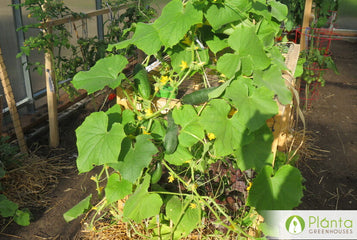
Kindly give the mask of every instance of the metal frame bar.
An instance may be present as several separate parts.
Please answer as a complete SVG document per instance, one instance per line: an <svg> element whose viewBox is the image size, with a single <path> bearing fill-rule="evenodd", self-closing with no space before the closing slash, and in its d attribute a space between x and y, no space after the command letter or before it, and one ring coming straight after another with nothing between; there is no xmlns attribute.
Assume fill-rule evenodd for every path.
<svg viewBox="0 0 357 240"><path fill-rule="evenodd" d="M26 55L24 53L21 57L22 70L25 88L26 96L27 97L19 102L24 102L25 99L29 105L30 109L30 111L34 111L34 103L32 86L30 74L28 69L27 68L28 63L28 59ZM12 10L13 8L13 14L15 26L15 30L23 26L22 13L21 8L16 9L13 5ZM17 41L17 45L19 51L22 45L23 46L25 40L25 36L23 31L21 29L20 31L16 31ZM22 0L12 0L12 4L20 4Z"/></svg>
<svg viewBox="0 0 357 240"><path fill-rule="evenodd" d="M103 15L99 15L98 17L97 15L97 30L98 40L103 40L104 38L104 30L103 26L104 28L103 19ZM96 10L98 10L102 9L102 0L95 0L96 6Z"/></svg>

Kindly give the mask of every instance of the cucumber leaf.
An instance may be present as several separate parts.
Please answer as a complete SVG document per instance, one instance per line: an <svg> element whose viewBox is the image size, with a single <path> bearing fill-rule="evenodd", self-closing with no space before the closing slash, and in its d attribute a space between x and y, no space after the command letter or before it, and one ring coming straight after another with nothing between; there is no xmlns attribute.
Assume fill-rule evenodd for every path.
<svg viewBox="0 0 357 240"><path fill-rule="evenodd" d="M91 171L94 165L101 165L109 163L117 163L120 151L121 151L121 143L125 136L123 125L119 123L113 123L111 128L108 132L108 115L103 112L96 112L88 116L81 126L76 130L78 154L77 163L77 167L80 173Z"/></svg>
<svg viewBox="0 0 357 240"><path fill-rule="evenodd" d="M177 109L176 107L173 111L172 115L174 119L175 123L181 126L178 137L180 145L181 145L185 147L190 147L196 143L204 138L204 130L200 124L198 115L196 111L192 105L189 105L185 104L181 108Z"/></svg>
<svg viewBox="0 0 357 240"><path fill-rule="evenodd" d="M113 89L120 85L121 81L126 78L122 71L128 63L127 59L123 56L119 55L114 55L98 60L96 64L88 71L82 71L77 73L74 77L72 81L73 86L78 89L84 89L90 94L97 91L102 89L107 86Z"/></svg>
<svg viewBox="0 0 357 240"><path fill-rule="evenodd" d="M85 198L72 208L65 213L64 214L63 216L66 222L69 222L75 219L90 209L91 206L90 201L92 197L92 194L91 194Z"/></svg>
<svg viewBox="0 0 357 240"><path fill-rule="evenodd" d="M299 205L300 201L303 196L302 175L298 169L289 165L284 165L273 175L273 168L270 166L265 166L253 181L253 183L248 196L247 202L249 206L254 206L258 211L265 210L290 210Z"/></svg>
<svg viewBox="0 0 357 240"><path fill-rule="evenodd" d="M120 161L118 165L119 170L123 178L127 180L133 184L141 174L142 170L147 167L150 163L153 155L157 153L157 149L151 141L151 136L147 135L137 135L135 146L130 148L124 157L123 161Z"/></svg>
<svg viewBox="0 0 357 240"><path fill-rule="evenodd" d="M121 179L120 178L119 174L115 173L112 173L108 179L107 184L105 188L105 193L107 201L109 204L117 201L132 193L132 184L128 181L124 179L119 180Z"/></svg>
<svg viewBox="0 0 357 240"><path fill-rule="evenodd" d="M140 222L141 220L160 214L160 209L163 203L161 197L157 194L153 193L149 193L148 190L150 183L150 175L146 175L143 181L137 188L133 195L131 195L125 204L123 211L123 216L125 221L128 221L130 219L136 222Z"/></svg>
<svg viewBox="0 0 357 240"><path fill-rule="evenodd" d="M181 0L174 0L170 2L163 8L161 16L154 22L154 26L157 30L159 34L161 40L166 48L172 47L178 43L182 39L188 31L192 25L202 22L202 11L200 11L193 6L192 2L186 2L184 6ZM147 42L150 43L150 41Z"/></svg>
<svg viewBox="0 0 357 240"><path fill-rule="evenodd" d="M238 109L238 113L237 113L240 123L246 126L253 132L259 129L265 124L266 120L278 113L278 106L274 98L274 93L270 90L264 87L257 88L241 80L233 81L227 89L226 88L225 97L230 98L234 106Z"/></svg>

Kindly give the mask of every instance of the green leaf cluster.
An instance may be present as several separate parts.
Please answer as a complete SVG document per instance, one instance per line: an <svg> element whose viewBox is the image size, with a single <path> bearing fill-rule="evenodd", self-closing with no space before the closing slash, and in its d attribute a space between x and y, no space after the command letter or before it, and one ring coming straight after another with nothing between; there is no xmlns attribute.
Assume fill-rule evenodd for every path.
<svg viewBox="0 0 357 240"><path fill-rule="evenodd" d="M155 226L155 221L162 222L161 235L173 239L184 237L199 226L206 206L215 214L222 214L237 233L245 232L230 219L211 197L205 196L203 178L212 164L229 159L242 171L252 170L257 174L249 180L253 182L246 204L259 210L270 209L290 209L297 206L302 196L301 176L297 168L284 164L274 172L272 168L274 157L271 152L273 137L272 131L266 126L266 121L278 113L278 101L284 104L291 104L292 96L281 75L286 68L283 58L273 39L280 34L280 23L285 20L288 11L286 6L277 1L254 0L188 1L172 0L163 8L161 16L152 23L138 23L128 31L133 31L132 38L109 46L108 51L123 49L133 45L145 52L148 56L143 65L148 65L151 55L162 62L158 75L150 79L151 95L143 98L135 87L133 79L123 76L123 70L127 63L125 58L114 54L97 62L95 66L88 71L76 74L73 84L92 93L106 86L114 88L119 86L126 96L132 109L121 110L117 105L105 112L92 113L76 131L78 152L77 167L81 173L90 171L95 166L103 166L102 174L107 181L105 190L106 203L113 206L114 202L127 197L122 216L124 220L138 222L148 218ZM198 105L184 103L179 107L169 108L172 99L184 82L188 82L195 73L202 76L203 85L209 87L210 83L207 78L207 71L214 72L223 83L203 97L197 95L191 102L196 103L203 99L208 100ZM163 179L156 184L150 184L151 175L157 163L163 165ZM164 107L156 109L155 104L160 89L171 89ZM165 152L165 146L170 139L175 139L175 149ZM79 207L81 213L88 208L87 202ZM100 177L94 177L99 189ZM175 134L174 138L166 138L168 134ZM165 55L169 57L170 61L163 60ZM132 86L130 92L125 86ZM222 226L229 227L221 220ZM70 216L78 216L77 211ZM167 108L171 112L166 116ZM169 131L175 125L175 131Z"/></svg>

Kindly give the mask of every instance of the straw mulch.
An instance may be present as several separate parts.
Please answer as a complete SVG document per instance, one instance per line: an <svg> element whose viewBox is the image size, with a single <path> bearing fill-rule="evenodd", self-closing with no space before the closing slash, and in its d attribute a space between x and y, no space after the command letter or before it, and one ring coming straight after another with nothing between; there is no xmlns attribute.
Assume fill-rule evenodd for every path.
<svg viewBox="0 0 357 240"><path fill-rule="evenodd" d="M18 204L20 208L26 207L31 208L44 208L50 206L50 201L51 197L50 195L59 183L59 176L66 170L75 168L74 164L69 162L64 156L59 155L47 158L38 156L36 152L22 158L17 166L7 171L5 177L1 179L1 184L3 188L3 194L12 201Z"/></svg>

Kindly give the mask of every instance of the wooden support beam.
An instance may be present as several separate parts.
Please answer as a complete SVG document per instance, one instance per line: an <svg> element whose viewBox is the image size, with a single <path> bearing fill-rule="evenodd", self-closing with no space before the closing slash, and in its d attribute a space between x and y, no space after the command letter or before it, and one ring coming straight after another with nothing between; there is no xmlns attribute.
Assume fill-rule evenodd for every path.
<svg viewBox="0 0 357 240"><path fill-rule="evenodd" d="M305 3L304 15L303 20L301 32L300 45L300 50L302 51L306 49L307 48L307 44L305 40L306 40L305 37L306 36L305 33L306 29L309 27L311 16L312 4L313 0L306 0Z"/></svg>
<svg viewBox="0 0 357 240"><path fill-rule="evenodd" d="M80 20L84 18L88 18L106 14L110 12L111 10L108 8L103 8L105 9L101 9L88 12L89 13L78 14L74 16L69 16L58 19L49 20L45 22L42 24L42 28L46 28L55 26L63 24L70 22L76 21ZM120 10L128 8L128 5L134 2L130 2L125 4L124 4L116 8L111 9L113 10Z"/></svg>
<svg viewBox="0 0 357 240"><path fill-rule="evenodd" d="M1 48L0 46L0 77L6 99L10 113L17 138L20 150L23 153L27 155L28 151L20 121L12 89L3 58Z"/></svg>

